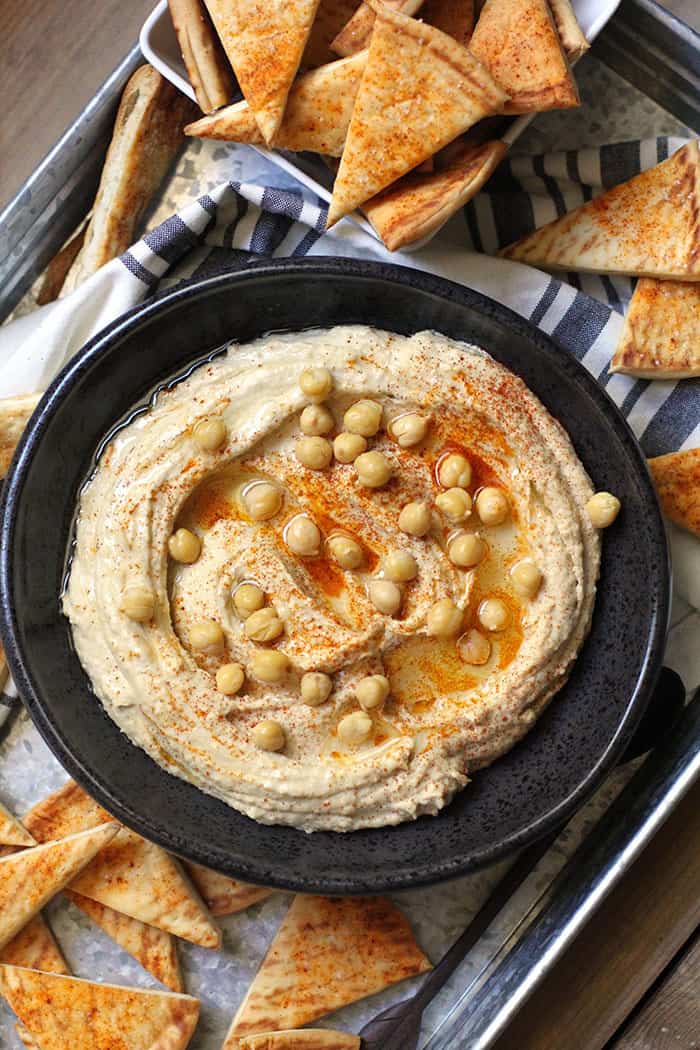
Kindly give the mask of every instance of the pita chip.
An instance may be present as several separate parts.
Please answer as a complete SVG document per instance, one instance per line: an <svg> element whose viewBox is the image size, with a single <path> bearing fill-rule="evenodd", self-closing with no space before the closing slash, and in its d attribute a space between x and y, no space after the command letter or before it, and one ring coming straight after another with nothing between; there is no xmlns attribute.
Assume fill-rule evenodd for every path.
<svg viewBox="0 0 700 1050"><path fill-rule="evenodd" d="M28 847L36 844L34 838L12 814L11 814L0 801L0 845L19 846Z"/></svg>
<svg viewBox="0 0 700 1050"><path fill-rule="evenodd" d="M308 150L339 157L343 151L355 101L367 60L367 52L363 51L346 59L338 60L302 75L291 89L283 118L274 140L275 147L297 151ZM186 135L263 145L264 141L251 109L246 101L242 101L189 125L185 130Z"/></svg>
<svg viewBox="0 0 700 1050"><path fill-rule="evenodd" d="M563 48L570 62L576 62L589 48L589 44L579 24L572 6L571 0L549 0L549 4Z"/></svg>
<svg viewBox="0 0 700 1050"><path fill-rule="evenodd" d="M0 991L17 1017L22 1031L26 1031L42 1050L174 1050L184 1050L193 1034L199 1016L199 1001L187 995L98 983L69 976L50 974L30 969L1 965L0 970Z"/></svg>
<svg viewBox="0 0 700 1050"><path fill-rule="evenodd" d="M411 244L431 234L478 193L505 155L508 148L506 143L496 140L478 144L465 140L446 166L427 174L410 173L363 205L363 211L389 250L394 251Z"/></svg>
<svg viewBox="0 0 700 1050"><path fill-rule="evenodd" d="M301 63L304 68L314 68L336 60L338 56L331 48L332 41L351 18L358 8L358 0L320 0Z"/></svg>
<svg viewBox="0 0 700 1050"><path fill-rule="evenodd" d="M499 255L545 269L626 274L695 281L700 280L700 162L697 141L691 141L662 163L603 193L592 201L568 213L501 251Z"/></svg>
<svg viewBox="0 0 700 1050"><path fill-rule="evenodd" d="M386 8L379 9L366 67L359 89L338 174L335 181L328 219L330 226L410 171L481 119L501 109L506 97L486 70L467 49L439 30Z"/></svg>
<svg viewBox="0 0 700 1050"><path fill-rule="evenodd" d="M272 1033L266 1033L246 1037L239 1041L239 1050L360 1050L361 1042L359 1037L351 1034L323 1029L306 1029Z"/></svg>
<svg viewBox="0 0 700 1050"><path fill-rule="evenodd" d="M329 898L296 896L234 1019L223 1050L238 1048L240 1038L252 1034L296 1028L350 1003L375 993L401 980L426 972L430 967L429 961L417 945L405 917L385 898Z"/></svg>
<svg viewBox="0 0 700 1050"><path fill-rule="evenodd" d="M17 445L28 421L40 399L42 394L26 394L0 399L0 477L5 477Z"/></svg>
<svg viewBox="0 0 700 1050"><path fill-rule="evenodd" d="M672 453L653 458L648 461L664 513L676 524L700 537L700 448L680 452Z"/></svg>
<svg viewBox="0 0 700 1050"><path fill-rule="evenodd" d="M206 0L209 13L236 75L240 87L255 116L265 141L272 142L281 122L290 88L297 73L320 0L267 0L266 4L255 0Z"/></svg>
<svg viewBox="0 0 700 1050"><path fill-rule="evenodd" d="M168 0L169 11L189 80L195 92L196 99L203 113L210 113L229 103L234 95L233 74L202 0Z"/></svg>
<svg viewBox="0 0 700 1050"><path fill-rule="evenodd" d="M425 0L420 11L420 18L451 36L464 46L468 46L474 29L475 19L475 7L474 0Z"/></svg>
<svg viewBox="0 0 700 1050"><path fill-rule="evenodd" d="M200 865L192 863L185 863L185 867L199 893L213 916L222 916L237 913L260 901L266 899L273 894L272 890L238 881Z"/></svg>
<svg viewBox="0 0 700 1050"><path fill-rule="evenodd" d="M71 972L48 924L41 914L37 914L0 952L0 962L12 965L61 974L67 974Z"/></svg>
<svg viewBox="0 0 700 1050"><path fill-rule="evenodd" d="M73 891L147 924L206 947L217 948L221 945L221 932L211 918L199 896L174 859L168 853L124 826L120 826L113 840L70 886ZM25 815L23 823L38 841L46 842L78 830L93 827L107 817L106 812L73 781L69 781L65 786L38 804Z"/></svg>
<svg viewBox="0 0 700 1050"><path fill-rule="evenodd" d="M650 278L640 278L627 309L623 331L609 370L651 379L682 379L700 376L700 283L655 280Z"/></svg>
<svg viewBox="0 0 700 1050"><path fill-rule="evenodd" d="M118 827L115 821L48 844L33 847L0 859L0 948L4 948L46 903L69 883L116 834Z"/></svg>
<svg viewBox="0 0 700 1050"><path fill-rule="evenodd" d="M342 56L346 56L368 47L374 27L376 15L369 3L361 3L347 24L331 43L331 50ZM385 6L400 11L409 16L414 15L421 6L423 0L384 0Z"/></svg>
<svg viewBox="0 0 700 1050"><path fill-rule="evenodd" d="M27 1050L43 1050L31 1032L20 1023L15 1025L15 1029L22 1042Z"/></svg>
<svg viewBox="0 0 700 1050"><path fill-rule="evenodd" d="M486 0L470 42L470 49L487 68L509 96L509 100L504 109L505 113L514 114L579 106L579 95L550 10L547 0Z"/></svg>
<svg viewBox="0 0 700 1050"><path fill-rule="evenodd" d="M153 926L148 925L67 889L65 895L125 951L138 961L141 966L167 987L176 992L184 990L174 937Z"/></svg>

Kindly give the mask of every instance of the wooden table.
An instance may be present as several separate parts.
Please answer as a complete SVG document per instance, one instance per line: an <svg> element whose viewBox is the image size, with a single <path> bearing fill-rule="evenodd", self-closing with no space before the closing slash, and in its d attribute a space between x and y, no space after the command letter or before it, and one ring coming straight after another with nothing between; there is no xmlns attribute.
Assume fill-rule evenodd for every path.
<svg viewBox="0 0 700 1050"><path fill-rule="evenodd" d="M496 1046L501 1050L632 1050L690 1050L700 1043L700 784L680 806ZM129 48L154 0L35 0L0 0L0 20L5 28L0 41L0 206L7 201ZM672 0L670 5L700 26L698 0Z"/></svg>

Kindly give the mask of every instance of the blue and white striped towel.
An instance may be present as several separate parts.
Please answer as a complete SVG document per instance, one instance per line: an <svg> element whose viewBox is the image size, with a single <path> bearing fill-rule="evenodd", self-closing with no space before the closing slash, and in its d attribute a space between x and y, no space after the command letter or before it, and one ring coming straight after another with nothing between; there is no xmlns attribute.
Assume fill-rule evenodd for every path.
<svg viewBox="0 0 700 1050"><path fill-rule="evenodd" d="M326 209L306 191L274 188L251 183L224 182L156 227L119 259L109 263L70 296L26 316L0 330L0 397L43 389L60 368L83 343L112 320L154 292L186 279L243 267L252 255L274 257L316 255L372 258L433 272L481 291L533 321L585 364L620 407L648 456L700 445L700 400L696 381L646 381L608 373L607 367L621 332L623 309L634 283L626 278L570 274L565 282L523 265L491 257L497 249L610 187L665 159L686 141L666 137L535 157L515 156L505 161L486 188L421 251L390 255L375 239L348 220L329 233L324 232ZM700 608L700 549L694 539L674 533L674 556L682 561L684 571L675 573L681 594L696 608ZM5 698L6 710L14 702Z"/></svg>

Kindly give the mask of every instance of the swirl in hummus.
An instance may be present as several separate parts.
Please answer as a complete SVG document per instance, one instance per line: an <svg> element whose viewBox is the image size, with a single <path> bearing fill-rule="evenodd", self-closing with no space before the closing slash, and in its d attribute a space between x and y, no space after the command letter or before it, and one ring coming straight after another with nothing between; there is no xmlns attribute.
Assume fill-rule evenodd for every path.
<svg viewBox="0 0 700 1050"><path fill-rule="evenodd" d="M594 491L566 433L519 379L481 350L426 331L409 338L357 325L267 337L228 350L160 392L149 408L115 433L82 494L70 577L63 601L78 653L100 700L121 729L161 765L260 822L339 831L392 824L439 811L478 768L489 764L521 738L566 679L590 626L599 564L600 541L585 507Z"/></svg>

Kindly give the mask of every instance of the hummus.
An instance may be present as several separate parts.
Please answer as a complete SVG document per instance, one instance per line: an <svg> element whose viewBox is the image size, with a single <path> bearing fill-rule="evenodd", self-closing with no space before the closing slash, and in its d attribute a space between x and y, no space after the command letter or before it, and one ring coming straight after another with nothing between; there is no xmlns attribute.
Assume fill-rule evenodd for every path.
<svg viewBox="0 0 700 1050"><path fill-rule="evenodd" d="M81 496L70 576L63 602L78 654L100 700L120 728L162 766L260 822L339 831L393 824L439 811L478 769L494 761L524 735L568 675L590 626L599 564L600 540L584 508L594 491L567 435L520 380L481 350L426 331L407 338L358 325L267 337L229 348L165 388L111 438ZM365 462L373 484L359 482L360 464L315 455L342 430L346 410L365 398L382 406L378 432L365 438L368 451L382 454ZM310 413L311 426L328 432L313 445L316 470L299 460L300 415L311 399L302 389L299 376L308 368L327 368L333 383L323 411ZM234 596L243 583L255 583L264 602L262 633L274 622L269 638L250 637ZM247 512L246 493L261 480L274 485L280 499L271 517L257 521ZM419 502L429 531L415 536L397 524L404 506ZM168 542L180 528L192 548L188 561L174 561ZM483 490L505 501L505 520L478 508ZM458 550L477 548L478 565L455 565L454 539L466 540ZM256 671L261 651L279 653L272 681ZM352 539L361 561L338 558L337 536ZM138 617L126 615L125 593L147 597ZM458 626L434 630L446 607L457 615ZM471 470L442 470L447 456L465 458ZM233 663L232 686L227 695L216 672ZM303 694L300 678L309 671L325 675ZM474 507L456 522L461 501ZM205 448L197 426L206 420ZM452 497L437 500L448 484Z"/></svg>

